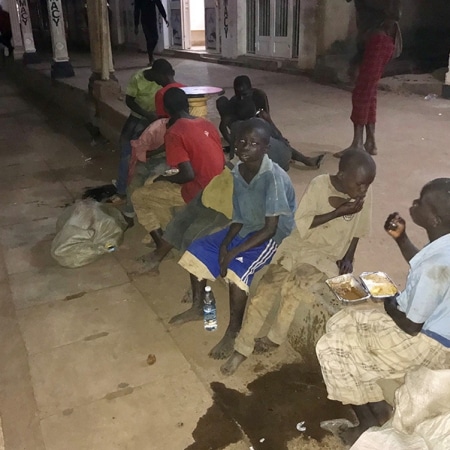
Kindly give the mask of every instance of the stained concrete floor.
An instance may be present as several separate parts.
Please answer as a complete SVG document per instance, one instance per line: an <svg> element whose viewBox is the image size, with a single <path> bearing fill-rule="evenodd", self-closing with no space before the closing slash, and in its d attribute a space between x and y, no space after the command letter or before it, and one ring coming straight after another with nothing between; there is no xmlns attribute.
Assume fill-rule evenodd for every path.
<svg viewBox="0 0 450 450"><path fill-rule="evenodd" d="M280 431L276 421L263 424L266 436L258 435L258 423L251 424L221 401L220 416L207 416L216 402L221 383L229 390L251 395L249 383L268 372L276 372L283 363L303 363L287 344L271 356L249 358L236 375L227 379L219 375L220 362L209 360L207 353L220 337L228 314L226 290L220 282L213 285L218 299L219 332L205 333L198 322L177 328L168 326L168 318L185 308L179 301L188 283L187 277L174 260L163 262L159 277L144 275L132 279L127 273L135 258L147 250L140 242L145 233L138 225L126 233L124 244L118 251L80 269L64 269L51 259L49 250L56 219L65 207L78 198L85 187L109 182L115 175L118 156L114 144L91 147L82 124L67 118L63 112L35 99L24 97L14 84L0 77L0 159L3 171L0 181L2 213L0 217L0 280L2 293L0 304L0 414L6 450L82 450L123 449L176 450L188 448L245 450L252 445L255 449L307 448L339 448L334 440L322 444L288 433L274 447L259 440ZM387 213L398 210L407 218L407 209L425 182L450 173L449 134L450 102L439 99L427 102L418 96L404 97L380 91L378 135L379 150L377 179L374 184L373 233L359 245L355 271L384 270L402 287L408 269L391 241L385 236L382 226ZM306 153L333 152L344 147L350 140L350 93L315 84L305 78L183 60L173 60L178 80L191 84L214 84L231 89L231 80L240 73L249 73L255 84L268 92L273 117L293 145ZM214 447L202 442L201 425L206 419L212 434L217 431L214 421L232 420L240 432ZM316 172L292 168L290 174L299 195ZM336 171L337 161L328 155L319 173ZM285 408L291 408L294 422L308 419L300 409L288 402ZM408 233L419 243L425 243L424 233L408 224ZM124 62L119 78L123 84L132 71ZM156 355L156 364L149 366L146 362L148 354ZM79 76L70 83L86 83L86 77ZM269 411L274 400L265 400ZM217 123L217 116L211 110L211 119Z"/></svg>

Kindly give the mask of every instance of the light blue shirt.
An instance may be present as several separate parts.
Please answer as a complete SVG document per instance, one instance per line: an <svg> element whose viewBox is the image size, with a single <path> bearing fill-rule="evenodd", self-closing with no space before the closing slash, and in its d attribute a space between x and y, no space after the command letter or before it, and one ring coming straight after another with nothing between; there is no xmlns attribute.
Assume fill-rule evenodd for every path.
<svg viewBox="0 0 450 450"><path fill-rule="evenodd" d="M437 340L447 347L450 347L450 234L447 234L427 245L410 260L410 269L405 289L397 299L398 309L406 314L407 318L416 323L423 323L422 332Z"/></svg>
<svg viewBox="0 0 450 450"><path fill-rule="evenodd" d="M258 173L249 184L244 180L239 171L240 163L235 166L232 172L233 176L233 223L242 223L243 226L238 235L244 237L253 232L261 230L265 225L265 218L279 216L277 231L273 239L279 245L283 239L290 234L294 227L294 214L296 206L295 192L291 181L287 173L265 155Z"/></svg>

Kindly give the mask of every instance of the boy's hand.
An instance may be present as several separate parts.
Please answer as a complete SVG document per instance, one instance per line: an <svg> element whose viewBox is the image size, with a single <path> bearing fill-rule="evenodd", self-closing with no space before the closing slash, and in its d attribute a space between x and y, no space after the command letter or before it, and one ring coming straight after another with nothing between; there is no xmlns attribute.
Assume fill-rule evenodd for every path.
<svg viewBox="0 0 450 450"><path fill-rule="evenodd" d="M228 266L231 260L230 255L225 245L221 245L219 252L219 256L220 274L223 277L225 277L228 269Z"/></svg>
<svg viewBox="0 0 450 450"><path fill-rule="evenodd" d="M354 272L353 271L353 262L347 259L344 259L336 261L336 263L339 269L339 275L341 275Z"/></svg>
<svg viewBox="0 0 450 450"><path fill-rule="evenodd" d="M347 201L335 209L338 216L339 217L356 214L362 210L364 203L364 197L357 197L356 199Z"/></svg>
<svg viewBox="0 0 450 450"><path fill-rule="evenodd" d="M395 239L397 239L403 235L406 231L406 227L405 220L400 216L398 212L394 212L388 216L384 225L384 228L389 235Z"/></svg>

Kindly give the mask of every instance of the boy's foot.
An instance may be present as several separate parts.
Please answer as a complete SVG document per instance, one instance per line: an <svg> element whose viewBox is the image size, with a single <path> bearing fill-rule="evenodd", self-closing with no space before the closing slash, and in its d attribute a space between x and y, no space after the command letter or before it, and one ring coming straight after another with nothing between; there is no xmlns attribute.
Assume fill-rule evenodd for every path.
<svg viewBox="0 0 450 450"><path fill-rule="evenodd" d="M367 152L368 153L373 156L378 154L376 144L373 142L367 142L364 144L364 148Z"/></svg>
<svg viewBox="0 0 450 450"><path fill-rule="evenodd" d="M115 194L109 198L106 202L115 206L117 206L125 204L127 199L126 194Z"/></svg>
<svg viewBox="0 0 450 450"><path fill-rule="evenodd" d="M325 154L321 154L320 156L314 157L309 158L309 162L308 162L307 166L315 169L319 169L323 159L324 159Z"/></svg>
<svg viewBox="0 0 450 450"><path fill-rule="evenodd" d="M349 151L350 150L360 150L364 151L365 150L364 146L358 146L352 145L347 148L339 152L333 154L333 156L337 158L341 158L345 152Z"/></svg>
<svg viewBox="0 0 450 450"><path fill-rule="evenodd" d="M235 373L235 372L238 368L242 362L243 362L248 358L236 351L234 351L227 361L220 367L220 370L223 375L229 376Z"/></svg>
<svg viewBox="0 0 450 450"><path fill-rule="evenodd" d="M261 354L269 352L274 350L279 347L279 344L277 344L273 342L266 336L264 337L255 339L255 345L253 353L256 354Z"/></svg>
<svg viewBox="0 0 450 450"><path fill-rule="evenodd" d="M188 322L202 320L203 318L203 310L195 307L191 307L190 309L184 312L174 316L169 320L169 324L176 325L181 325Z"/></svg>
<svg viewBox="0 0 450 450"><path fill-rule="evenodd" d="M227 331L224 336L221 340L209 353L209 357L216 359L225 359L229 357L232 353L234 349L234 343L238 333L236 332L229 332Z"/></svg>

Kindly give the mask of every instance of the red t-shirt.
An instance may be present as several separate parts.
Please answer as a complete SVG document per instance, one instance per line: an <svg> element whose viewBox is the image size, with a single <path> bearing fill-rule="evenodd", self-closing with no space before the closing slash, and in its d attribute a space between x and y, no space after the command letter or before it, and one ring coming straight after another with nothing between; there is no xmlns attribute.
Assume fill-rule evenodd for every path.
<svg viewBox="0 0 450 450"><path fill-rule="evenodd" d="M169 116L166 112L164 108L164 105L163 100L164 94L168 89L176 87L178 88L183 87L187 86L186 85L176 82L169 84L157 91L155 95L155 107L157 115L161 118L168 118Z"/></svg>
<svg viewBox="0 0 450 450"><path fill-rule="evenodd" d="M193 119L178 119L173 126L168 129L164 139L165 141L166 159L168 166L176 168L181 163L190 161L195 175L193 180L182 185L181 194L186 204L190 201L209 183L212 178L221 173L224 167L225 161L224 155L219 134L217 130L213 124L207 120L202 118L197 118Z"/></svg>

